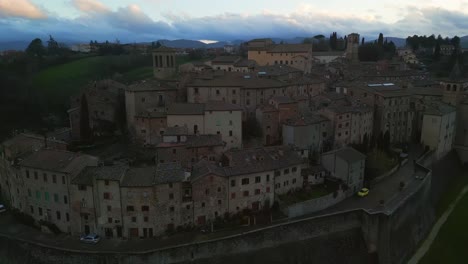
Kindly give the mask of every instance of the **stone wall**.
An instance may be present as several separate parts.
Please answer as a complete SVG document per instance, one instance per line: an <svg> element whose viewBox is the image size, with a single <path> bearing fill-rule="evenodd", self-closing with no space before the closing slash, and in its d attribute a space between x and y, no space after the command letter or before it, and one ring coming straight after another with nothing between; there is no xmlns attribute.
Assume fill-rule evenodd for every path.
<svg viewBox="0 0 468 264"><path fill-rule="evenodd" d="M324 196L299 203L294 204L284 208L283 212L290 218L294 218L300 216L316 212L332 206L342 201L346 198L346 193L339 191L335 196L334 192Z"/></svg>

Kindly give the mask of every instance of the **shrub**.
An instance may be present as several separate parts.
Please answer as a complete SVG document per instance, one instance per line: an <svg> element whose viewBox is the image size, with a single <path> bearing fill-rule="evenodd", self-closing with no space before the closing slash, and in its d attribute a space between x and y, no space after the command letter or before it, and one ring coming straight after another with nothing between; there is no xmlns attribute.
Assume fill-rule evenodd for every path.
<svg viewBox="0 0 468 264"><path fill-rule="evenodd" d="M17 221L22 224L30 226L36 228L38 228L33 217L27 214L21 212L17 209L12 209L11 212L16 221Z"/></svg>
<svg viewBox="0 0 468 264"><path fill-rule="evenodd" d="M53 233L57 235L63 232L54 224L50 222L44 220L40 220L39 223L41 226L45 226L49 228L49 230L53 232Z"/></svg>

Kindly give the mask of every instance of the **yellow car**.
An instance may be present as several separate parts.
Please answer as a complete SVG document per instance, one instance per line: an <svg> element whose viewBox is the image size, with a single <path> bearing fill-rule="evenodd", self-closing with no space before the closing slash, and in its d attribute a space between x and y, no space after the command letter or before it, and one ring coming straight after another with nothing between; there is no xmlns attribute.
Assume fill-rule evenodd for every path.
<svg viewBox="0 0 468 264"><path fill-rule="evenodd" d="M368 195L369 193L369 189L367 188L363 188L357 193L359 197L364 197Z"/></svg>

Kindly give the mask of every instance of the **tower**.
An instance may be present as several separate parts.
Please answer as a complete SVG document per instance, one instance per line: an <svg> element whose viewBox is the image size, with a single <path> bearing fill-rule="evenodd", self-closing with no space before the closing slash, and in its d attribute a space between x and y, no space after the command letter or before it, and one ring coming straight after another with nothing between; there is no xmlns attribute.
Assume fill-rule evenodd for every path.
<svg viewBox="0 0 468 264"><path fill-rule="evenodd" d="M155 77L159 79L165 79L170 77L175 74L176 70L175 50L164 46L161 46L153 51L153 72Z"/></svg>
<svg viewBox="0 0 468 264"><path fill-rule="evenodd" d="M346 58L353 62L359 62L358 53L360 39L360 35L357 33L352 33L348 35L347 40Z"/></svg>
<svg viewBox="0 0 468 264"><path fill-rule="evenodd" d="M450 74L449 78L441 82L442 87L443 91L443 102L454 106L458 106L458 104L466 99L466 91L468 88L468 80L464 79L458 60L457 60Z"/></svg>

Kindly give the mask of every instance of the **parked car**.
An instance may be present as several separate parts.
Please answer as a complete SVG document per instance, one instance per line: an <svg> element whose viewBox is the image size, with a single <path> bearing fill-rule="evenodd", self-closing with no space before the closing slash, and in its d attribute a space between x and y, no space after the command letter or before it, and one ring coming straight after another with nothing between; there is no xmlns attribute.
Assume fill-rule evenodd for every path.
<svg viewBox="0 0 468 264"><path fill-rule="evenodd" d="M368 195L370 190L367 188L363 188L357 193L359 197L364 197Z"/></svg>
<svg viewBox="0 0 468 264"><path fill-rule="evenodd" d="M6 212L6 207L2 204L0 204L0 213L2 213Z"/></svg>
<svg viewBox="0 0 468 264"><path fill-rule="evenodd" d="M89 235L85 235L81 236L80 241L84 242L82 243L96 244L101 240L100 236L96 234L87 234Z"/></svg>

